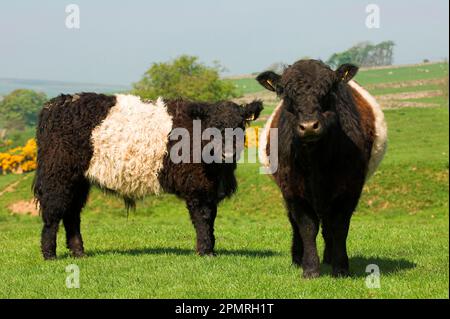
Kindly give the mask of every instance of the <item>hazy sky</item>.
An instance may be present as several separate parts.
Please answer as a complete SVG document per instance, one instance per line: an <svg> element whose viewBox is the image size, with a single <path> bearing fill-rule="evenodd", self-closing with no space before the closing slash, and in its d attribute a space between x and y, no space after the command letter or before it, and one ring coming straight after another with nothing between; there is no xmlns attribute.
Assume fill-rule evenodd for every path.
<svg viewBox="0 0 450 319"><path fill-rule="evenodd" d="M0 5L0 77L88 82L112 84L129 84L138 80L146 69L154 62L165 61L184 53L199 56L206 64L218 59L229 71L226 75L246 73L260 71L274 62L281 61L290 63L303 56L326 59L334 52L344 50L357 42L368 40L374 42L392 40L397 44L394 55L395 63L414 63L426 58L433 60L448 58L449 41L449 2L445 0L375 0L371 1L355 0L304 1L294 0L193 0L128 1L78 0L63 1L49 0L32 1L18 0L11 1L1 0ZM80 29L68 29L65 25L66 15L65 6L72 3L78 4L80 9ZM367 14L364 9L372 2L380 6L380 29L368 29L365 24Z"/></svg>

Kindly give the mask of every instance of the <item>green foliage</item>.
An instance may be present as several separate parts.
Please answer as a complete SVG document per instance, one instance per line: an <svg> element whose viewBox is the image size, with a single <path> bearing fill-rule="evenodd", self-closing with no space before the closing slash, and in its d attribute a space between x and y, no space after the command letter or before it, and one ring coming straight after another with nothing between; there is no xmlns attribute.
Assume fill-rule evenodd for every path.
<svg viewBox="0 0 450 319"><path fill-rule="evenodd" d="M347 63L352 63L361 66L374 66L391 65L393 61L393 52L394 42L390 41L385 41L378 44L374 45L369 42L362 42L355 45L349 49L343 52L333 54L328 60L327 63L333 67L337 67L342 64Z"/></svg>
<svg viewBox="0 0 450 319"><path fill-rule="evenodd" d="M36 92L32 90L24 89L17 89L6 95L0 103L0 126L11 129L22 129L28 126L34 126L37 122L38 112L47 100L45 93Z"/></svg>
<svg viewBox="0 0 450 319"><path fill-rule="evenodd" d="M169 99L182 98L199 101L213 102L228 99L236 96L235 89L233 85L227 81L221 80L219 75L220 67L217 63L214 67L209 67L199 62L197 57L185 55L183 55L173 61L160 63L154 63L145 73L142 79L133 85L133 93L142 97L142 98L155 99L160 96Z"/></svg>
<svg viewBox="0 0 450 319"><path fill-rule="evenodd" d="M272 64L266 69L272 71L279 74L282 74L287 66L287 64L282 62L276 62ZM306 58L301 58L304 59L308 59Z"/></svg>

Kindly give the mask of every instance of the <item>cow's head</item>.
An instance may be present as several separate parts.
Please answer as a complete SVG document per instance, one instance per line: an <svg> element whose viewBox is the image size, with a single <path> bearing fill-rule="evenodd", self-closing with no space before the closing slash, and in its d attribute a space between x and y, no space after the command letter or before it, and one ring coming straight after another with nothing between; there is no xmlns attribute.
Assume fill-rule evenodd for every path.
<svg viewBox="0 0 450 319"><path fill-rule="evenodd" d="M260 74L256 78L259 83L267 89L276 92L278 96L282 99L286 110L290 112L294 118L295 124L293 128L297 134L304 143L311 143L317 141L329 131L331 127L340 121L344 120L338 116L339 99L341 98L339 93L343 83L347 82L355 76L359 68L351 64L343 64L335 72L321 61L313 60L300 60L287 68L281 76L271 71L267 71Z"/></svg>
<svg viewBox="0 0 450 319"><path fill-rule="evenodd" d="M189 113L192 119L197 119L201 120L202 131L205 135L207 129L212 129L210 133L220 132L222 145L221 147L222 151L221 158L227 162L232 162L238 160L239 155L243 149L245 128L252 121L256 120L259 116L263 106L261 101L256 100L251 103L240 105L230 101L224 101L212 104L192 104L189 110ZM212 141L219 142L216 138L211 136L210 140L206 139L206 142ZM234 131L235 134L230 134Z"/></svg>

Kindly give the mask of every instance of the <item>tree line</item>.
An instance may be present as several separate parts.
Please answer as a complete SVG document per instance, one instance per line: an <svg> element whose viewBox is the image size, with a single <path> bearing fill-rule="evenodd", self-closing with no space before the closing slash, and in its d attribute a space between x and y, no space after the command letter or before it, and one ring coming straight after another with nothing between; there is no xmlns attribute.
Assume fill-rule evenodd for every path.
<svg viewBox="0 0 450 319"><path fill-rule="evenodd" d="M38 113L39 111L47 100L46 94L41 92L37 92L27 89L17 89L5 96L0 101L0 128L5 130L14 129L20 130L26 127L35 126L37 122Z"/></svg>
<svg viewBox="0 0 450 319"><path fill-rule="evenodd" d="M326 61L331 67L336 67L344 63L351 63L365 67L393 65L393 51L395 44L393 41L385 41L377 44L373 44L369 42L362 42L355 45L346 51L335 53Z"/></svg>

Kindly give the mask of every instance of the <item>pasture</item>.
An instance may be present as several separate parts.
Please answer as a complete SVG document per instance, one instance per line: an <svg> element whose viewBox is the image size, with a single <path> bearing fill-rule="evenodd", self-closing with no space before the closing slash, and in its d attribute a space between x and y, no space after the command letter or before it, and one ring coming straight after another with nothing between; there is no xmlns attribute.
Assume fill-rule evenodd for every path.
<svg viewBox="0 0 450 319"><path fill-rule="evenodd" d="M58 260L43 262L39 248L41 222L39 217L12 213L11 204L30 200L33 174L0 176L0 298L374 298L449 298L449 114L447 97L430 92L442 90L441 79L448 74L448 66L444 64L361 71L357 80L375 91L381 100L386 95L392 109L385 109L389 130L388 152L380 168L367 184L351 225L348 244L352 278L334 279L329 266L322 266L322 277L312 280L301 280L301 270L291 266L290 251L291 231L278 189L268 176L258 174L259 164L240 164L237 173L239 189L236 195L219 206L216 228L216 258L200 258L194 254L195 233L183 202L171 195L150 197L139 203L136 211L127 215L121 200L105 195L95 188L82 215L82 226L87 258L72 259L65 247L64 231L61 226L58 242ZM80 289L66 289L66 267L71 263L80 267ZM371 263L380 268L380 288L367 288L366 283L366 268ZM268 104L264 114L268 115L274 104ZM418 97L407 93L427 92ZM323 242L320 238L319 250L322 255ZM255 85L249 93L259 93ZM416 70L428 68L429 72Z"/></svg>

